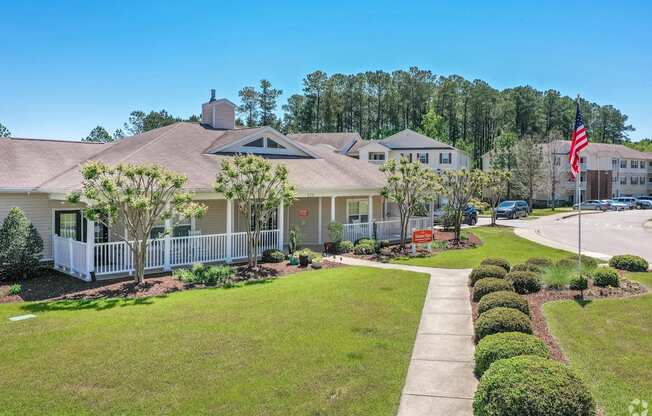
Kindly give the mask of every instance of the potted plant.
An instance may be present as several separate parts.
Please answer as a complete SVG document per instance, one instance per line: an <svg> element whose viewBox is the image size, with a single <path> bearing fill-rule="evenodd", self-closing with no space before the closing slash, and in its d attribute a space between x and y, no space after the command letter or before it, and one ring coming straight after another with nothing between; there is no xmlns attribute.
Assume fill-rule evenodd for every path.
<svg viewBox="0 0 652 416"><path fill-rule="evenodd" d="M307 249L304 249L298 252L299 262L300 267L305 267L309 266L312 261L314 254L311 250Z"/></svg>

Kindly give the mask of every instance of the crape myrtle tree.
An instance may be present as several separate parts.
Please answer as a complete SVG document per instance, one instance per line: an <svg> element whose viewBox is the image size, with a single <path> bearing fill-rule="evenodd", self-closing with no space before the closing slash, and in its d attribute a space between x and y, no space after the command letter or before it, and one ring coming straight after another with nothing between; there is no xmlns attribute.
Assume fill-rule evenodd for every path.
<svg viewBox="0 0 652 416"><path fill-rule="evenodd" d="M535 191L545 186L547 178L544 163L544 156L541 144L528 137L520 141L515 147L516 163L516 168L512 171L514 176L514 181L519 189L520 193L527 196L528 203L530 210L533 208L533 199Z"/></svg>
<svg viewBox="0 0 652 416"><path fill-rule="evenodd" d="M464 211L469 203L480 194L485 180L485 174L478 170L458 169L460 170L446 170L441 173L441 179L442 195L447 198L449 214L454 227L455 237L455 241L459 243L461 236L461 226L464 216Z"/></svg>
<svg viewBox="0 0 652 416"><path fill-rule="evenodd" d="M0 280L4 278L27 278L37 270L42 255L43 247L43 241L33 224L30 223L21 208L15 207L11 209L0 227Z"/></svg>
<svg viewBox="0 0 652 416"><path fill-rule="evenodd" d="M500 169L492 169L484 174L484 196L489 201L491 212L491 226L496 226L496 208L502 196L506 194L508 184L511 179L511 172Z"/></svg>
<svg viewBox="0 0 652 416"><path fill-rule="evenodd" d="M432 201L440 189L439 178L434 172L425 165L417 162L411 162L403 157L399 160L390 160L379 167L386 177L386 182L381 191L381 195L388 200L395 203L398 207L400 219L400 248L404 250L408 230L409 220L423 205Z"/></svg>
<svg viewBox="0 0 652 416"><path fill-rule="evenodd" d="M230 159L222 160L214 188L217 192L221 193L229 200L236 200L238 208L243 215L246 229L248 244L248 267L254 270L257 266L257 248L260 244L260 237L264 227L281 204L290 205L297 199L295 187L289 183L287 167L282 164L274 165L269 161L259 156L251 155L238 155Z"/></svg>
<svg viewBox="0 0 652 416"><path fill-rule="evenodd" d="M144 271L151 231L154 226L164 220L178 218L201 217L207 208L202 204L192 201L191 195L182 190L188 178L182 175L153 164L119 164L114 166L92 160L81 167L82 181L82 192L73 192L68 197L69 202L74 203L82 202L86 204L84 214L86 218L106 225L111 230L115 229L112 225L121 224L125 227L126 235L111 231L115 236L126 243L132 253L135 273L135 283L140 284L144 282Z"/></svg>

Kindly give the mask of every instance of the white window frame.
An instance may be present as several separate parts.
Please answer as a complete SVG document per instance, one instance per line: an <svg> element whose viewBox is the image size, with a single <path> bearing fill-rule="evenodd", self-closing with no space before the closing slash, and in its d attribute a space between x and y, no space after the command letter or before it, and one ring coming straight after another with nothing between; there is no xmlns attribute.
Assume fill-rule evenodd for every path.
<svg viewBox="0 0 652 416"><path fill-rule="evenodd" d="M631 160L630 163L630 168L633 169L638 169L639 167L639 161L637 160Z"/></svg>
<svg viewBox="0 0 652 416"><path fill-rule="evenodd" d="M627 160L621 159L620 162L620 168L622 169L626 169L627 167Z"/></svg>
<svg viewBox="0 0 652 416"><path fill-rule="evenodd" d="M347 223L368 223L370 216L369 207L368 202L370 201L366 198L353 198L349 199L346 199L346 219ZM363 203L367 205L367 214L361 214L359 207L357 216L358 218L358 222L352 222L350 219L352 215L350 211L350 203L356 203L360 204ZM363 215L366 215L367 219L363 222L362 218Z"/></svg>
<svg viewBox="0 0 652 416"><path fill-rule="evenodd" d="M368 160L371 161L385 161L385 159L386 157L384 152L369 152L368 155Z"/></svg>
<svg viewBox="0 0 652 416"><path fill-rule="evenodd" d="M423 164L429 164L429 156L428 152L422 153L418 152L420 153L416 153L416 160ZM425 156L425 160L421 158Z"/></svg>
<svg viewBox="0 0 652 416"><path fill-rule="evenodd" d="M441 152L440 155L440 164L452 164L452 152ZM444 157L446 154L447 158Z"/></svg>

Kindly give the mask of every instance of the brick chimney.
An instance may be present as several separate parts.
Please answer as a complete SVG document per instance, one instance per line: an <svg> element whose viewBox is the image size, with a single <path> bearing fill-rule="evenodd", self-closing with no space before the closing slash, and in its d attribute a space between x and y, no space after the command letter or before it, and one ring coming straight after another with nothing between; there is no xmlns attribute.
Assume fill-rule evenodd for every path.
<svg viewBox="0 0 652 416"><path fill-rule="evenodd" d="M216 129L234 129L235 125L235 104L227 99L217 99L215 96L215 89L211 89L211 93L210 100L202 105L202 123L210 126Z"/></svg>

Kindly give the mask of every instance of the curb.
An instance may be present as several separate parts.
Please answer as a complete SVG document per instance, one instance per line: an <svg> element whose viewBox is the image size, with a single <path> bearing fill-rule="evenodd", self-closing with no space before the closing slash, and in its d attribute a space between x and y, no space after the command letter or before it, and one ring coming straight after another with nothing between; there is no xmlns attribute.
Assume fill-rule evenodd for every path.
<svg viewBox="0 0 652 416"><path fill-rule="evenodd" d="M556 219L556 221L570 218L580 215L580 213L579 212L575 212L570 214L562 216L561 217ZM582 211L582 214L585 215L601 214L608 211Z"/></svg>

